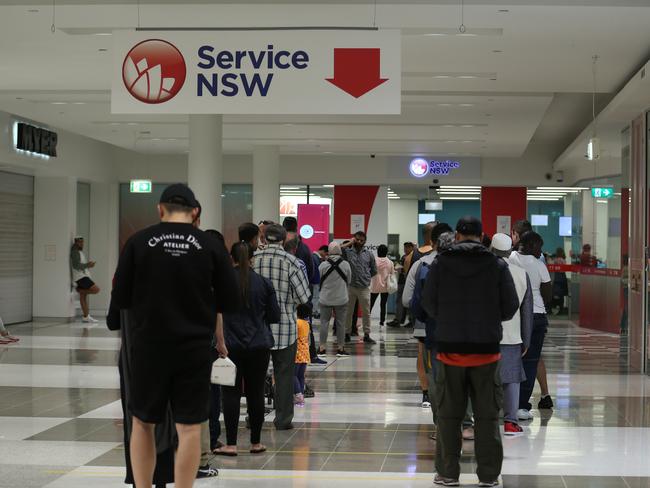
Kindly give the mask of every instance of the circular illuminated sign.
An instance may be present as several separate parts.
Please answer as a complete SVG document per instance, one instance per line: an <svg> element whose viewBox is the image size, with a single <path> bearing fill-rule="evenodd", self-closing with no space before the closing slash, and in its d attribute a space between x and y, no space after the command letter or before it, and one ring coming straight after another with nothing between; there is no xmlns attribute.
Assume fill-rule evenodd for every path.
<svg viewBox="0 0 650 488"><path fill-rule="evenodd" d="M410 173L415 177L420 178L425 177L429 172L429 164L427 160L422 158L415 158L410 162L409 169Z"/></svg>
<svg viewBox="0 0 650 488"><path fill-rule="evenodd" d="M313 237L315 232L313 227L310 225L303 225L300 229L300 236L305 239L309 239Z"/></svg>

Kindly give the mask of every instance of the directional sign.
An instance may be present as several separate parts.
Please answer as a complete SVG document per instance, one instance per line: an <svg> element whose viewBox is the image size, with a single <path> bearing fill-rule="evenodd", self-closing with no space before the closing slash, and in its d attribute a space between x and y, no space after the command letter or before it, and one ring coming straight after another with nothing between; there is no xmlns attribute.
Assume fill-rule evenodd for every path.
<svg viewBox="0 0 650 488"><path fill-rule="evenodd" d="M399 114L401 109L401 38L399 30L365 31L322 30L318 31L259 31L141 32L115 31L113 37L115 42L111 102L112 113L243 114Z"/></svg>
<svg viewBox="0 0 650 488"><path fill-rule="evenodd" d="M614 197L614 189L611 187L594 187L591 189L592 195L592 197L596 198L609 199Z"/></svg>

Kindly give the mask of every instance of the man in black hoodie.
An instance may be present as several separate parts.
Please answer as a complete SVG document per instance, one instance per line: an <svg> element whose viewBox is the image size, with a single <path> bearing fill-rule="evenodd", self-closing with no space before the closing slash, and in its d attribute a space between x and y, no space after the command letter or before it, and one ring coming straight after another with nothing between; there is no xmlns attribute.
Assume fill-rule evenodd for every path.
<svg viewBox="0 0 650 488"><path fill-rule="evenodd" d="M519 306L516 289L507 265L481 245L482 223L474 217L465 217L459 220L456 229L456 244L432 262L422 296L422 306L429 316L435 318L437 325L435 336L440 364L436 377L436 399L438 412L435 485L459 486L462 423L469 395L473 405L475 420L475 446L479 486L497 486L502 465L503 451L498 419L503 396L498 368L502 335L502 322L512 319Z"/></svg>

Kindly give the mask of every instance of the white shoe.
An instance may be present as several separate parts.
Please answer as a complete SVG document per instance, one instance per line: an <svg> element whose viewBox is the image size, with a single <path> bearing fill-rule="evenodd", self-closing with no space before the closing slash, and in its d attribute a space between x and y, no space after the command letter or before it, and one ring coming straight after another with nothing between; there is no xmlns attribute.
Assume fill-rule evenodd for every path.
<svg viewBox="0 0 650 488"><path fill-rule="evenodd" d="M528 410L524 409L519 409L517 413L517 416L519 420L532 420L534 417L532 413Z"/></svg>
<svg viewBox="0 0 650 488"><path fill-rule="evenodd" d="M87 316L82 318L82 322L85 323L96 323L99 321L90 316L91 315L87 315Z"/></svg>

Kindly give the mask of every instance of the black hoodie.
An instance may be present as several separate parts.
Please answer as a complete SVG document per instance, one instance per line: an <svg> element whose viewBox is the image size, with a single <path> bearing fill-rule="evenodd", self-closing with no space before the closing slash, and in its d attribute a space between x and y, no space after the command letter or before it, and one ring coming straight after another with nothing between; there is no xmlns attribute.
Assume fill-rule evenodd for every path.
<svg viewBox="0 0 650 488"><path fill-rule="evenodd" d="M439 255L431 265L422 295L422 305L429 316L435 318L437 325L435 336L438 352L445 353L474 354L499 354L502 335L502 322L512 319L519 306L519 302L515 286L507 264L491 253L478 242L464 241L457 244L447 251Z"/></svg>

